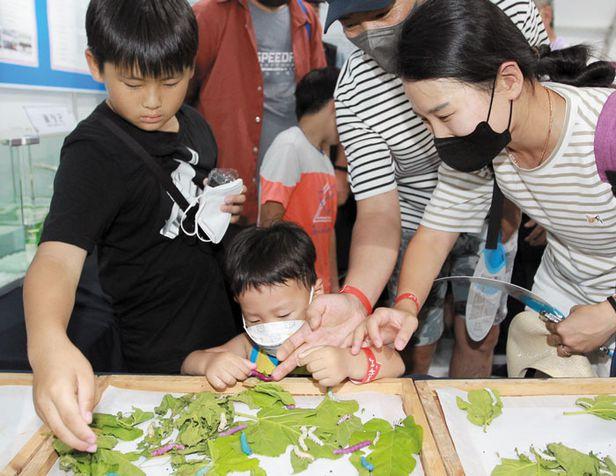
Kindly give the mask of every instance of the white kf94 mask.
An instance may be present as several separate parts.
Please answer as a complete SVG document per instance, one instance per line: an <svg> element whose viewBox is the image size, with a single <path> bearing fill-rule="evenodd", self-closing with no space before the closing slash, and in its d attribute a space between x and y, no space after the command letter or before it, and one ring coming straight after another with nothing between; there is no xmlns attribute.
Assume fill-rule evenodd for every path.
<svg viewBox="0 0 616 476"><path fill-rule="evenodd" d="M265 352L270 355L275 357L277 352L280 347L287 339L301 328L305 321L303 320L288 320L284 321L259 324L251 326L247 326L245 318L242 316L244 328L251 340L261 348ZM314 286L310 292L309 304L312 303L314 292Z"/></svg>
<svg viewBox="0 0 616 476"><path fill-rule="evenodd" d="M221 242L229 226L231 218L231 213L221 211L221 206L224 205L226 197L240 194L243 188L243 182L241 178L234 181L214 187L206 186L203 194L194 198L185 212L181 222L181 228L184 233L189 236L197 236L199 240L216 244ZM199 207L195 215L195 223L192 231L188 231L184 225L184 221L187 216L189 211L198 204Z"/></svg>

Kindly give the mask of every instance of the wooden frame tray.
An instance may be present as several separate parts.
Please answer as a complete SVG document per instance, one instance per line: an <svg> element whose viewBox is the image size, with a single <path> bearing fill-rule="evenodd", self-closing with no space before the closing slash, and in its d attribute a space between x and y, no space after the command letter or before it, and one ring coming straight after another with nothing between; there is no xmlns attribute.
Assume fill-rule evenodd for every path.
<svg viewBox="0 0 616 476"><path fill-rule="evenodd" d="M420 457L424 471L427 476L438 476L446 474L435 440L432 434L415 387L411 379L384 379L359 387L350 383L346 383L335 388L335 392L341 394L351 394L360 391L380 392L391 395L399 395L402 399L404 411L414 417L416 422L424 428L424 438L422 451ZM204 377L156 376L107 376L98 378L98 392L99 398L107 387L111 386L131 390L188 393L208 391L213 391ZM56 455L52 447L52 438L48 437L40 446L37 453L30 459L19 474L28 476L35 475L47 475L57 459ZM296 396L316 396L325 394L325 389L317 385L311 380L303 378L290 378L279 382L282 387ZM240 383L224 393L238 393L246 388L244 383Z"/></svg>
<svg viewBox="0 0 616 476"><path fill-rule="evenodd" d="M0 476L14 476L20 473L23 469L30 461L49 437L49 432L42 426L28 441L16 455L11 460L6 467L0 469ZM20 374L0 373L0 386L8 386L12 385L27 386L32 386L33 378L31 374L26 373Z"/></svg>
<svg viewBox="0 0 616 476"><path fill-rule="evenodd" d="M443 388L454 388L465 391L480 389L488 387L499 391L502 397L521 396L576 395L586 394L590 395L611 394L616 393L616 379L597 378L593 379L520 379L498 380L494 379L484 380L430 380L414 382L421 401L422 405L439 450L445 470L448 475L461 476L465 474L449 431L436 391Z"/></svg>

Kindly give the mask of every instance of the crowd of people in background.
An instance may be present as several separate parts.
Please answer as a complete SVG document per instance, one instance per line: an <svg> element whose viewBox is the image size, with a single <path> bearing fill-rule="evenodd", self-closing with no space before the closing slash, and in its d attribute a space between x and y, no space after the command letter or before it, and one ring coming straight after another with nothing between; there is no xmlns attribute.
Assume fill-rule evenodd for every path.
<svg viewBox="0 0 616 476"><path fill-rule="evenodd" d="M592 60L586 46L569 47L554 33L554 8L549 0L271 0L200 0L191 7L185 0L91 0L87 13L88 63L93 77L106 85L107 99L66 138L39 249L25 279L24 294L29 359L34 373L34 397L38 413L62 441L82 451L96 451L96 437L90 428L95 387L92 365L66 334L85 257L97 249L101 287L111 302L120 333L125 372L202 374L219 390L252 376L276 381L293 372L306 373L327 387L348 379L362 384L378 378L429 374L437 346L446 331L455 339L448 374L453 377L490 377L502 324L508 315L505 301L493 312L484 338L474 341L467 331L468 287L434 282L439 277L472 276L500 253L505 276L511 276L515 252L521 284L563 309L564 322L543 324L537 314L520 314L512 324L523 337L518 344L539 343L535 348L511 353L511 368L552 372L546 362L559 358L558 370L609 373L616 332L616 159L610 133L616 123L613 65ZM355 48L348 58L322 35L335 25ZM208 175L213 168L234 170L233 180L218 189Z"/></svg>

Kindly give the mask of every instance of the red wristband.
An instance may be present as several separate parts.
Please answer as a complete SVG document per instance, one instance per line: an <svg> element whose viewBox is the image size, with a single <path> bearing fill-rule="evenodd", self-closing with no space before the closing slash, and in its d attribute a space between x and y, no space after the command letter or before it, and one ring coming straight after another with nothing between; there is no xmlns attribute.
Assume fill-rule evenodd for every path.
<svg viewBox="0 0 616 476"><path fill-rule="evenodd" d="M395 305L396 305L400 302L407 299L412 301L416 305L417 309L417 312L419 312L421 308L419 300L415 294L413 293L404 293L400 295L395 299Z"/></svg>
<svg viewBox="0 0 616 476"><path fill-rule="evenodd" d="M365 354L367 358L367 367L365 375L361 381L351 380L352 383L356 383L363 384L368 383L373 381L377 378L381 368L381 364L379 364L373 352L370 348L366 347L361 349Z"/></svg>
<svg viewBox="0 0 616 476"><path fill-rule="evenodd" d="M370 301L363 292L359 289L352 286L346 285L338 292L341 294L349 294L353 295L358 298L366 310L368 315L372 314L373 311L372 306Z"/></svg>

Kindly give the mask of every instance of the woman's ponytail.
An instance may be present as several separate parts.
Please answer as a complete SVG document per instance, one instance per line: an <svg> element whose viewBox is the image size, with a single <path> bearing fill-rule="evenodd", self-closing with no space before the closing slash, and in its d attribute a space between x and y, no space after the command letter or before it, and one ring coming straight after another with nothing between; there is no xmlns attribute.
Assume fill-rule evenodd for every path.
<svg viewBox="0 0 616 476"><path fill-rule="evenodd" d="M612 85L616 75L616 71L613 65L606 61L598 61L590 63L591 51L587 45L577 45L567 48L553 51L547 46L542 46L539 50L539 58L536 72L539 77L547 77L552 81L579 87L608 87Z"/></svg>

